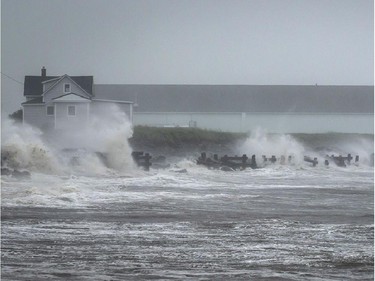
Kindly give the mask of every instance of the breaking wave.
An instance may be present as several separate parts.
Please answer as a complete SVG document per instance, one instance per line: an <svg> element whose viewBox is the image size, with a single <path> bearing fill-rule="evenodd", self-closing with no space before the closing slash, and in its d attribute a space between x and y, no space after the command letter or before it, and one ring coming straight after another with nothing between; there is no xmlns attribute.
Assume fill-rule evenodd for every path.
<svg viewBox="0 0 375 281"><path fill-rule="evenodd" d="M42 140L42 132L35 128L26 125L24 126L14 123L8 119L2 121L1 166L3 167L20 170L25 169L32 171L51 173L59 173L60 169L57 161L55 152Z"/></svg>
<svg viewBox="0 0 375 281"><path fill-rule="evenodd" d="M291 155L297 158L302 158L305 151L304 146L296 140L290 135L274 135L268 134L266 130L259 128L252 132L249 137L239 148L240 151L245 151L252 155L255 154L258 158L264 155L269 157L272 155L280 156L282 155L287 156Z"/></svg>
<svg viewBox="0 0 375 281"><path fill-rule="evenodd" d="M85 129L80 131L74 131L54 132L50 134L44 134L39 130L26 124L23 125L17 124L8 119L2 121L2 143L1 147L2 161L2 168L18 170L24 170L49 174L71 174L94 175L101 175L117 173L121 174L133 171L135 167L131 155L131 148L127 140L132 136L132 130L131 125L127 118L125 113L121 111L114 105L109 105L103 113L92 117L90 121L90 125Z"/></svg>
<svg viewBox="0 0 375 281"><path fill-rule="evenodd" d="M268 157L275 155L276 157L285 156L285 157L292 156L295 162L301 163L306 155L313 157L323 158L327 155L341 155L346 156L347 154L356 155L360 157L362 163L366 165L370 165L373 157L374 147L374 142L373 135L345 134L330 133L322 134L296 134L292 135L286 134L270 134L265 130L261 128L256 128L247 139L236 148L236 152L241 154L254 155L259 159L264 155Z"/></svg>

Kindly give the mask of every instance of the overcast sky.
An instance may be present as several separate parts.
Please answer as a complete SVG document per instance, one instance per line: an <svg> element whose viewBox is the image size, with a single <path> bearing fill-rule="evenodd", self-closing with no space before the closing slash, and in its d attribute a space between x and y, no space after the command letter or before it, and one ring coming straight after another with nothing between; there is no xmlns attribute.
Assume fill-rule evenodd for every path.
<svg viewBox="0 0 375 281"><path fill-rule="evenodd" d="M93 75L95 84L106 84L259 84L373 85L374 73L374 9L373 0L78 0L1 0L1 15L1 72L22 83L25 75L40 75L41 66L47 67L47 75ZM8 113L18 109L23 99L23 86L2 74L2 111Z"/></svg>

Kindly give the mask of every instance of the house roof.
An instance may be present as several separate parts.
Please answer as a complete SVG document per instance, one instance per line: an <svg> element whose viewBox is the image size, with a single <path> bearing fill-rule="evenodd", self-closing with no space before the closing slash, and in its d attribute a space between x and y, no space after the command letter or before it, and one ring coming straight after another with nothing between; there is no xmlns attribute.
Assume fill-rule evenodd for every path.
<svg viewBox="0 0 375 281"><path fill-rule="evenodd" d="M44 77L38 76L25 76L24 91L24 96L33 96L33 95L37 96L42 95L43 91L43 86L42 82L49 80L53 80L54 79L62 77L60 76L48 76ZM92 95L93 91L93 76L68 76L73 80L82 88L88 93Z"/></svg>
<svg viewBox="0 0 375 281"><path fill-rule="evenodd" d="M44 104L43 99L42 97L37 97L39 98L35 98L21 104L23 105L27 105L40 104Z"/></svg>
<svg viewBox="0 0 375 281"><path fill-rule="evenodd" d="M52 79L47 81L43 81L42 84L46 83L44 82L48 82L52 81L54 82L51 87L50 87L45 91L43 92L42 96L46 95L49 91L50 91L63 80L66 78L78 86L81 90L87 94L87 96L86 98L90 97L91 99L92 94L87 93L78 83L69 76L67 74L63 74L65 75L59 77L59 78ZM73 94L78 95L78 94L73 93Z"/></svg>
<svg viewBox="0 0 375 281"><path fill-rule="evenodd" d="M374 86L320 86L298 85L136 85L132 84L126 85L94 85L94 94L96 99L124 100L131 101L138 105L134 110L138 112L261 112L320 113L374 113Z"/></svg>
<svg viewBox="0 0 375 281"><path fill-rule="evenodd" d="M86 97L77 93L71 92L66 94L65 94L58 97L52 99L52 100L56 100L67 96L74 95L72 96L77 96L84 99L90 99Z"/></svg>

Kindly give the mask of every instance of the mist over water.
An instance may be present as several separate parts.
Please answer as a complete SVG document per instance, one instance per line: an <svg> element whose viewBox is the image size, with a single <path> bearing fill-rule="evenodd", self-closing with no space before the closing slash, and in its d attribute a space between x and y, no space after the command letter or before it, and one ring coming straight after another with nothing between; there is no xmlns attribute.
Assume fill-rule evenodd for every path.
<svg viewBox="0 0 375 281"><path fill-rule="evenodd" d="M333 133L321 134L310 134L312 135L303 134L294 136L289 134L269 134L266 129L258 128L252 132L248 138L237 146L236 151L239 154L256 155L257 159L261 159L262 156L270 157L274 154L277 158L284 157L293 156L293 163L303 165L304 156L316 157L322 160L328 155L343 156L350 154L354 157L356 155L360 156L361 164L368 166L371 161L371 155L374 151L374 142L373 135L347 134L337 134Z"/></svg>
<svg viewBox="0 0 375 281"><path fill-rule="evenodd" d="M242 151L247 152L251 155L255 154L258 159L261 159L262 155L269 157L273 155L277 157L284 156L286 157L291 156L300 162L305 152L305 147L292 137L293 136L283 134L281 135L271 135L267 133L267 131L261 128L257 128L257 129L253 131L249 137L244 143L239 146L238 151Z"/></svg>

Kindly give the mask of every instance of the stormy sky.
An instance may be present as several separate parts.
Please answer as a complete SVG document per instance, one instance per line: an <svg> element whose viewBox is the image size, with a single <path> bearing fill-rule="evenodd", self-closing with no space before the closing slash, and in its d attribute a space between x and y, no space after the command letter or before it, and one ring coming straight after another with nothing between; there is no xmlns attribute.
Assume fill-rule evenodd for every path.
<svg viewBox="0 0 375 281"><path fill-rule="evenodd" d="M25 75L39 75L42 66L46 66L48 75L93 75L96 84L226 84L313 85L373 85L374 75L374 8L372 0L1 0L1 65L2 115L18 110L23 99L23 80Z"/></svg>

